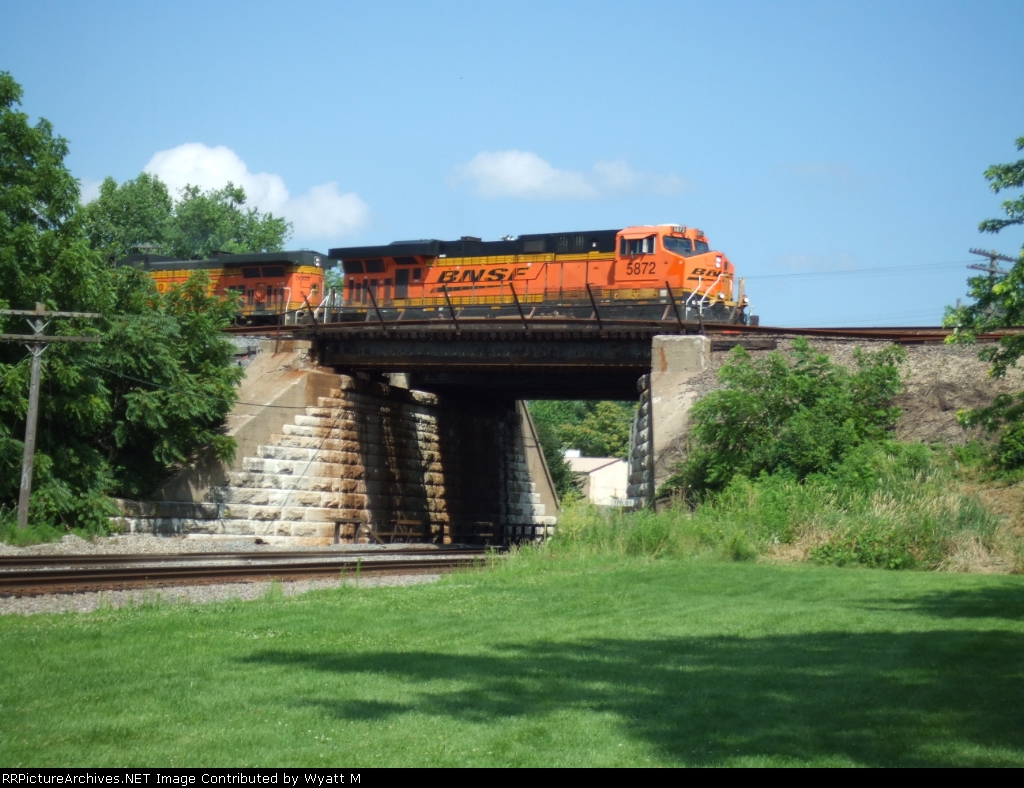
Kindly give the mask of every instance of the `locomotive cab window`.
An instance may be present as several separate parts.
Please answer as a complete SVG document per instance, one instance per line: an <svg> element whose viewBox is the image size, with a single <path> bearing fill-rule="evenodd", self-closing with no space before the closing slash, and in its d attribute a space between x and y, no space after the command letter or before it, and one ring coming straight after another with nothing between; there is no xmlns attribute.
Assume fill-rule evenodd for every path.
<svg viewBox="0 0 1024 788"><path fill-rule="evenodd" d="M709 252L709 246L706 241L697 240L696 243L696 252Z"/></svg>
<svg viewBox="0 0 1024 788"><path fill-rule="evenodd" d="M668 236L664 236L663 241L665 250L671 252L679 254L693 253L693 244L690 238L683 238Z"/></svg>
<svg viewBox="0 0 1024 788"><path fill-rule="evenodd" d="M620 255L635 255L652 253L656 250L655 241L656 236L651 236L635 239L621 239L620 250Z"/></svg>
<svg viewBox="0 0 1024 788"><path fill-rule="evenodd" d="M243 278L249 279L250 278L260 278L260 269L257 267L243 267L242 272Z"/></svg>

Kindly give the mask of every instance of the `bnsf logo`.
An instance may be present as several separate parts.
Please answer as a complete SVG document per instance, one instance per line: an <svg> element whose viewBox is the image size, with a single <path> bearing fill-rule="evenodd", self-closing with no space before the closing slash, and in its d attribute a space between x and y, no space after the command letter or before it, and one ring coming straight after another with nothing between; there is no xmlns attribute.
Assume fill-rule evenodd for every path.
<svg viewBox="0 0 1024 788"><path fill-rule="evenodd" d="M723 272L719 269L705 268L696 268L693 269L689 278L702 277L717 276Z"/></svg>
<svg viewBox="0 0 1024 788"><path fill-rule="evenodd" d="M442 271L438 278L437 283L442 284L461 282L499 282L513 279L526 273L528 269L524 267L510 269L503 267L485 269L475 269Z"/></svg>

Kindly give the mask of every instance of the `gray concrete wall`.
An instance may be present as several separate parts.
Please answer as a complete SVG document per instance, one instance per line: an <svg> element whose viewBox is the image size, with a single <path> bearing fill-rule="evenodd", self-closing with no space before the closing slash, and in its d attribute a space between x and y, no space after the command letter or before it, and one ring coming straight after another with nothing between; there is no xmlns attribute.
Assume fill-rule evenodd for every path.
<svg viewBox="0 0 1024 788"><path fill-rule="evenodd" d="M652 343L651 397L655 487L659 486L670 477L673 468L684 456L678 437L687 431L690 410L699 395L688 383L709 368L711 361L711 342L706 336L655 336Z"/></svg>
<svg viewBox="0 0 1024 788"><path fill-rule="evenodd" d="M156 500L178 502L201 502L206 500L209 489L226 484L229 472L242 470L244 457L255 456L259 445L266 443L297 415L304 414L306 406L315 405L319 396L327 396L332 388L338 388L340 377L328 370L320 370L311 366L309 355L311 342L296 340L260 340L258 354L246 369L246 375L240 384L237 401L226 419L225 432L236 439L237 449L233 462L224 464L211 455L204 456L166 481L155 495Z"/></svg>
<svg viewBox="0 0 1024 788"><path fill-rule="evenodd" d="M549 515L555 515L560 507L560 501L537 435L536 428L525 401L517 401L517 409L521 423L521 432L523 444L521 450L526 458L528 471L536 493L540 495L540 501Z"/></svg>

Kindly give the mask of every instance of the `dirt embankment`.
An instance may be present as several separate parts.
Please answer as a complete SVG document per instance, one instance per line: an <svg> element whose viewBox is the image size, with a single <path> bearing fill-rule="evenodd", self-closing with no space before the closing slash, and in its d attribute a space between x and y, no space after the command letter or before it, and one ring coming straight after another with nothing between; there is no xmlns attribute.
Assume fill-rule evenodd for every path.
<svg viewBox="0 0 1024 788"><path fill-rule="evenodd" d="M956 420L957 410L983 407L991 403L997 394L1024 391L1024 375L1020 369L1000 380L988 376L989 365L977 359L978 346L956 345L911 345L906 347L907 359L903 366L904 390L896 401L903 413L895 434L899 440L961 444L971 439L984 438L978 431L965 431ZM858 346L866 351L880 349L889 343L865 341L810 340L811 348L826 354L835 362L851 368L855 366L854 351ZM711 367L689 383L700 397L719 388L718 371L727 360L728 352L711 353ZM779 351L788 352L792 350L792 340L780 340ZM763 357L768 351L750 351L754 358Z"/></svg>

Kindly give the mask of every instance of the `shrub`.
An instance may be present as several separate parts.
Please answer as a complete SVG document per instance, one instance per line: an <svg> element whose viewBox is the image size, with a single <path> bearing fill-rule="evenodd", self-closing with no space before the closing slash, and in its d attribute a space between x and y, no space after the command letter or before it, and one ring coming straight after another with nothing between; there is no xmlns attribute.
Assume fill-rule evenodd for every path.
<svg viewBox="0 0 1024 788"><path fill-rule="evenodd" d="M856 351L856 371L832 363L826 355L814 352L806 340L796 339L793 346L794 363L777 351L755 362L743 348L736 348L719 374L725 387L699 400L693 407L688 459L663 488L664 492L681 490L692 503L709 493L724 490L735 476L757 477L761 474L784 473L800 481L813 474L830 472L840 465L849 452L863 443L883 439L893 428L901 412L892 403L902 384L898 368L906 353L896 345L877 352Z"/></svg>

